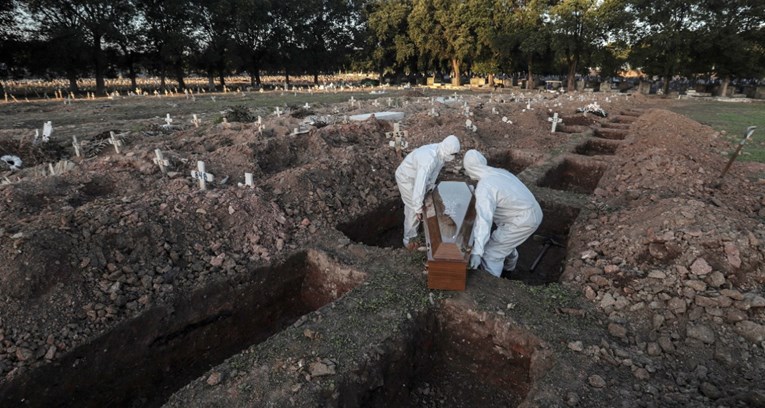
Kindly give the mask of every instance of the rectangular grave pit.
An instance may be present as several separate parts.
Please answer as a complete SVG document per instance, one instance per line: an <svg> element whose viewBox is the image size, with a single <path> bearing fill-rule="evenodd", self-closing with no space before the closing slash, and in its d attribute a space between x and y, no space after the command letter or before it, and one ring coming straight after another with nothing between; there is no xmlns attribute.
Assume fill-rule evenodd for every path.
<svg viewBox="0 0 765 408"><path fill-rule="evenodd" d="M543 372L547 361L536 348L540 341L531 333L492 318L480 319L475 311L466 309L461 305L447 301L438 311L430 310L423 316L416 317L410 331L401 334L400 342L391 346L371 369L377 373L369 380L375 383L348 383L340 385L340 394L345 406L358 406L368 408L400 407L405 408L436 407L516 407L527 397L536 376Z"/></svg>
<svg viewBox="0 0 765 408"><path fill-rule="evenodd" d="M515 271L509 275L511 280L518 280L530 285L541 285L558 282L563 270L565 260L567 255L568 237L571 226L575 221L580 211L578 208L555 203L550 203L540 202L543 212L543 219L542 223L535 233L517 248L520 256ZM551 239L555 242L547 245L547 239ZM531 268L535 262L538 263L532 272Z"/></svg>
<svg viewBox="0 0 765 408"><path fill-rule="evenodd" d="M69 352L61 358L49 364L26 372L0 387L0 406L18 406L23 399L25 407L71 406L82 407L126 406L159 407L175 391L232 355L264 340L287 327L304 315L334 301L361 283L367 275L334 262L324 253L312 250L294 255L279 265L257 269L252 272L252 282L235 281L217 282L179 299L171 305L155 307Z"/></svg>
<svg viewBox="0 0 765 408"><path fill-rule="evenodd" d="M403 246L404 203L399 199L391 200L364 213L349 221L336 225L336 229L355 242L364 244L368 246L373 246L387 248L397 248Z"/></svg>
<svg viewBox="0 0 765 408"><path fill-rule="evenodd" d="M600 161L589 159L583 156L570 156L565 158L556 166L548 170L538 183L539 187L545 187L557 190L567 191L582 194L592 194L600 180L607 167L606 163Z"/></svg>
<svg viewBox="0 0 765 408"><path fill-rule="evenodd" d="M614 155L621 144L617 142L613 142L606 140L600 140L590 139L574 148L577 154L588 156L609 155Z"/></svg>
<svg viewBox="0 0 765 408"><path fill-rule="evenodd" d="M539 156L532 153L528 153L520 150L512 149L507 149L493 152L488 155L487 164L490 166L504 169L516 175L522 172L527 168L535 163L539 158Z"/></svg>
<svg viewBox="0 0 765 408"><path fill-rule="evenodd" d="M595 128L593 132L594 136L602 139L617 140L624 140L628 134L628 130L624 129L606 128Z"/></svg>

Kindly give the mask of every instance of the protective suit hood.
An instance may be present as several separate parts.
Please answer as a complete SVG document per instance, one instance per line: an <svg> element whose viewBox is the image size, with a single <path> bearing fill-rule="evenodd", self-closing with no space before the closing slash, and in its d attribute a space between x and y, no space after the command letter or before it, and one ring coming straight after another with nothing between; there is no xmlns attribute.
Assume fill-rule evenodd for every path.
<svg viewBox="0 0 765 408"><path fill-rule="evenodd" d="M442 161L447 162L454 160L454 155L460 151L460 145L459 141L457 137L453 135L448 135L443 141L438 144L437 152L438 156Z"/></svg>
<svg viewBox="0 0 765 408"><path fill-rule="evenodd" d="M480 180L488 174L490 169L484 156L476 150L472 149L467 151L464 157L463 166L467 175L474 180Z"/></svg>

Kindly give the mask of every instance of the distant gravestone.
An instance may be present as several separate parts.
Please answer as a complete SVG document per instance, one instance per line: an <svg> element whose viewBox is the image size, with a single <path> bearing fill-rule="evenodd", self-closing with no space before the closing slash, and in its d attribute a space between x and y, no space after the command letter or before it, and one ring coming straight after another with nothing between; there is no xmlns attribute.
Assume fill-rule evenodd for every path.
<svg viewBox="0 0 765 408"><path fill-rule="evenodd" d="M48 121L44 123L42 137L42 141L46 144L49 140L53 130L51 121Z"/></svg>
<svg viewBox="0 0 765 408"><path fill-rule="evenodd" d="M120 148L122 144L121 140L117 137L116 136L113 130L110 134L109 144L113 145L117 154L121 153L120 152Z"/></svg>
<svg viewBox="0 0 765 408"><path fill-rule="evenodd" d="M165 159L160 149L155 149L155 157L152 161L159 166L162 173L165 174L167 173L167 168L169 165L169 160Z"/></svg>

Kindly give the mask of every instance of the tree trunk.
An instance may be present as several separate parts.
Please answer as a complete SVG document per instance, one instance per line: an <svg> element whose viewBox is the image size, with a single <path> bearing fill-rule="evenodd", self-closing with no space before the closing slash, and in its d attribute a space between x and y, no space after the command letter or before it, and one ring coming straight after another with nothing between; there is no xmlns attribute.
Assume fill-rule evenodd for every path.
<svg viewBox="0 0 765 408"><path fill-rule="evenodd" d="M181 90L185 89L184 74L184 73L181 61L180 60L176 62L175 70L175 74L178 85L178 89Z"/></svg>
<svg viewBox="0 0 765 408"><path fill-rule="evenodd" d="M488 86L493 87L494 87L494 74L492 73L488 75Z"/></svg>
<svg viewBox="0 0 765 408"><path fill-rule="evenodd" d="M576 89L576 76L577 58L569 58L568 61L567 89L567 92L574 92Z"/></svg>
<svg viewBox="0 0 765 408"><path fill-rule="evenodd" d="M212 70L208 70L207 73L208 84L207 87L208 91L211 92L215 91L216 89L214 81L214 74Z"/></svg>
<svg viewBox="0 0 765 408"><path fill-rule="evenodd" d="M166 68L163 63L160 72L161 72L160 77L160 91L164 91L166 87Z"/></svg>
<svg viewBox="0 0 765 408"><path fill-rule="evenodd" d="M533 79L532 65L533 61L533 57L529 56L527 64L528 66L528 75L526 87L527 91L532 89L534 80Z"/></svg>
<svg viewBox="0 0 765 408"><path fill-rule="evenodd" d="M290 83L289 74L289 70L285 70L285 89L286 91Z"/></svg>
<svg viewBox="0 0 765 408"><path fill-rule="evenodd" d="M452 59L451 62L453 74L452 79L452 85L456 86L460 86L461 84L460 73L460 61L457 59Z"/></svg>
<svg viewBox="0 0 765 408"><path fill-rule="evenodd" d="M96 89L95 91L96 95L101 96L105 95L105 87L103 71L102 53L101 46L101 41L102 37L100 34L93 32L93 46L95 73L96 85Z"/></svg>
<svg viewBox="0 0 765 408"><path fill-rule="evenodd" d="M219 80L222 90L225 85L225 79L224 70L222 69L220 70L219 71Z"/></svg>
<svg viewBox="0 0 765 408"><path fill-rule="evenodd" d="M729 75L725 75L722 79L721 83L720 92L720 96L723 97L727 97L727 93L729 84L731 79Z"/></svg>
<svg viewBox="0 0 765 408"><path fill-rule="evenodd" d="M131 56L131 61L130 61L128 69L129 69L129 77L131 81L131 89L133 90L137 89L137 75L136 73L134 64Z"/></svg>
<svg viewBox="0 0 765 408"><path fill-rule="evenodd" d="M256 84L259 86L261 86L261 79L258 68L255 70L255 74Z"/></svg>
<svg viewBox="0 0 765 408"><path fill-rule="evenodd" d="M255 75L251 70L249 74L250 78L250 85L251 87L255 87L256 82L255 81Z"/></svg>
<svg viewBox="0 0 765 408"><path fill-rule="evenodd" d="M71 71L67 72L67 76L69 81L69 91L73 93L77 93L79 90L77 82L77 76L75 72L70 70Z"/></svg>
<svg viewBox="0 0 765 408"><path fill-rule="evenodd" d="M315 86L317 86L319 85L318 72L314 72L313 76L314 78L314 80L313 81Z"/></svg>

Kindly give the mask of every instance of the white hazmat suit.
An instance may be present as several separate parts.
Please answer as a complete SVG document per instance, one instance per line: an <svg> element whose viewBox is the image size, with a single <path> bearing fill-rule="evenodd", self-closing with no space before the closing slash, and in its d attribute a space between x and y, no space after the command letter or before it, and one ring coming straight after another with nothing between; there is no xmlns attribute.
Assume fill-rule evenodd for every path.
<svg viewBox="0 0 765 408"><path fill-rule="evenodd" d="M476 218L473 229L473 245L469 267L476 269L480 266L494 276L501 277L503 270L510 271L515 269L518 258L517 247L535 232L541 223L543 216L541 208L531 192L518 178L508 171L488 166L485 156L475 150L469 150L465 155L463 164L467 175L472 179L478 181L475 191L475 200ZM497 225L496 230L491 234L492 223Z"/></svg>
<svg viewBox="0 0 765 408"><path fill-rule="evenodd" d="M440 143L424 145L416 149L407 155L397 169L395 174L398 187L405 207L404 233L403 244L408 247L410 239L416 237L423 208L423 202L427 191L432 190L435 186L436 179L445 162L453 160L455 155L460 149L460 144L457 136L449 135Z"/></svg>

